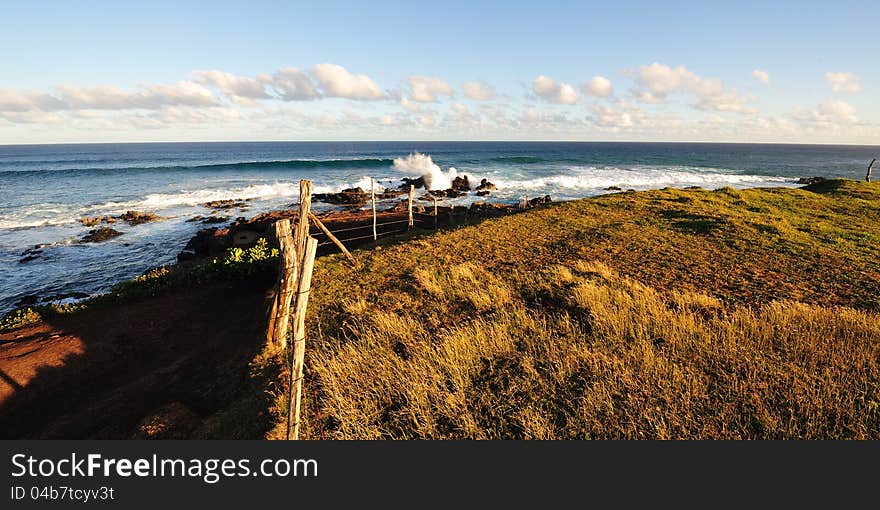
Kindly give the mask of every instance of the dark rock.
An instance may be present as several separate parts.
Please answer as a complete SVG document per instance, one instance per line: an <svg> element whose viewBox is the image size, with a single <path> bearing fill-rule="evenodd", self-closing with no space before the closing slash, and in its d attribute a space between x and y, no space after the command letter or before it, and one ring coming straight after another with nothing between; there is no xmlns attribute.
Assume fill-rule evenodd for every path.
<svg viewBox="0 0 880 510"><path fill-rule="evenodd" d="M508 205L483 202L476 202L472 203L468 212L469 216L484 217L496 217L505 215L511 212L512 208Z"/></svg>
<svg viewBox="0 0 880 510"><path fill-rule="evenodd" d="M496 185L490 182L486 179L484 178L483 180L482 178L480 183L476 188L477 191L488 190L486 191L497 190Z"/></svg>
<svg viewBox="0 0 880 510"><path fill-rule="evenodd" d="M246 202L250 200L234 199L225 199L221 200L210 201L205 203L202 205L207 208L224 210L225 209L240 208L247 207Z"/></svg>
<svg viewBox="0 0 880 510"><path fill-rule="evenodd" d="M19 260L19 263L26 263L37 259L40 257L37 255L29 255L25 256Z"/></svg>
<svg viewBox="0 0 880 510"><path fill-rule="evenodd" d="M325 202L337 205L362 206L366 204L371 196L359 187L355 188L345 189L338 193L325 193L313 194L313 200Z"/></svg>
<svg viewBox="0 0 880 510"><path fill-rule="evenodd" d="M218 216L213 216L205 218L200 222L203 224L213 224L224 223L230 220L230 217Z"/></svg>
<svg viewBox="0 0 880 510"><path fill-rule="evenodd" d="M623 189L617 186L610 186L604 189L607 191L620 191Z"/></svg>
<svg viewBox="0 0 880 510"><path fill-rule="evenodd" d="M407 191L395 190L390 189L386 189L385 191L376 195L377 199L384 200L392 199L408 193Z"/></svg>
<svg viewBox="0 0 880 510"><path fill-rule="evenodd" d="M408 192L410 185L413 185L416 189L425 187L424 177L419 177L414 179L412 178L405 177L402 179L404 183L400 185L399 188L400 189Z"/></svg>
<svg viewBox="0 0 880 510"><path fill-rule="evenodd" d="M534 198L529 201L529 205L532 207L543 204L546 204L552 202L551 196L550 195L546 195L543 197L538 197Z"/></svg>
<svg viewBox="0 0 880 510"><path fill-rule="evenodd" d="M818 184L826 181L826 178L817 176L812 177L804 177L797 180L795 184L808 185Z"/></svg>
<svg viewBox="0 0 880 510"><path fill-rule="evenodd" d="M470 191L471 187L467 175L458 176L453 179L450 189L456 191L463 192Z"/></svg>
<svg viewBox="0 0 880 510"><path fill-rule="evenodd" d="M116 222L116 218L109 216L97 216L93 217L84 217L79 220L85 226L89 227L98 225L102 223L112 224Z"/></svg>
<svg viewBox="0 0 880 510"><path fill-rule="evenodd" d="M185 221L188 222L200 222L206 219L204 217L200 215L197 215Z"/></svg>
<svg viewBox="0 0 880 510"><path fill-rule="evenodd" d="M39 300L38 296L34 295L26 295L19 299L16 303L16 307L27 306L31 306L37 304L38 300Z"/></svg>
<svg viewBox="0 0 880 510"><path fill-rule="evenodd" d="M683 189L690 190L701 190L704 189L700 186L688 186Z"/></svg>
<svg viewBox="0 0 880 510"><path fill-rule="evenodd" d="M476 195L479 196L488 196L492 193L488 190L478 190L480 191L476 191Z"/></svg>
<svg viewBox="0 0 880 510"><path fill-rule="evenodd" d="M229 233L228 229L207 228L199 230L188 242L184 249L198 255L219 253L230 247L227 238Z"/></svg>
<svg viewBox="0 0 880 510"><path fill-rule="evenodd" d="M238 247L243 247L250 246L254 245L261 235L257 232L252 230L241 230L232 235L232 242L233 246Z"/></svg>
<svg viewBox="0 0 880 510"><path fill-rule="evenodd" d="M89 294L84 293L80 292L71 292L67 293L52 295L42 298L41 301L46 302L60 301L66 299L84 299L89 297Z"/></svg>
<svg viewBox="0 0 880 510"><path fill-rule="evenodd" d="M448 189L444 191L446 192L445 193L448 198L456 198L462 196L467 195L467 192L460 191L455 189Z"/></svg>
<svg viewBox="0 0 880 510"><path fill-rule="evenodd" d="M100 227L100 228L88 231L90 232L80 240L80 243L93 243L102 242L122 235L122 233L111 228L107 227Z"/></svg>
<svg viewBox="0 0 880 510"><path fill-rule="evenodd" d="M133 226L156 221L163 219L163 218L155 214L135 211L128 211L117 218L126 222Z"/></svg>
<svg viewBox="0 0 880 510"><path fill-rule="evenodd" d="M192 260L198 257L195 251L188 249L183 249L177 256L178 262L183 262L188 260Z"/></svg>

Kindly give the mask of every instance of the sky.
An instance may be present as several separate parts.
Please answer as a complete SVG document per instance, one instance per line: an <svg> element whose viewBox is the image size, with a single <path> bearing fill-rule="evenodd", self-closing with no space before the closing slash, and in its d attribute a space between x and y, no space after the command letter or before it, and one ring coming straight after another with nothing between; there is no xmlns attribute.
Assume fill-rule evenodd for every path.
<svg viewBox="0 0 880 510"><path fill-rule="evenodd" d="M567 2L553 1L337 2L226 1L222 2L28 1L2 0L4 24L0 36L0 144L147 141L341 140L554 140L701 141L880 144L880 32L873 29L880 16L880 2L751 2Z"/></svg>

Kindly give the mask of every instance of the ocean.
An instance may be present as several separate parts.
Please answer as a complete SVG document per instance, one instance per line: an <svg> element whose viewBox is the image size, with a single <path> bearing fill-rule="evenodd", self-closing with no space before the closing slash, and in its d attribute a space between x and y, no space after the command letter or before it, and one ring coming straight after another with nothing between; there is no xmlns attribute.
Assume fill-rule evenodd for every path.
<svg viewBox="0 0 880 510"><path fill-rule="evenodd" d="M330 192L358 186L368 189L371 176L380 186L397 187L403 178L423 175L439 189L456 175L467 175L473 185L485 177L499 188L489 197L467 196L445 202L458 205L480 200L515 203L522 197L551 196L553 200L569 200L605 193L608 187L640 190L670 186L737 187L794 186L797 179L807 176L862 178L868 161L878 153L877 147L853 146L673 143L463 142L267 142L263 143L151 143L0 146L0 315L14 308L27 297L56 298L73 293L93 295L156 266L170 263L202 224L185 220L210 213L204 202L226 199L250 199L247 211L231 210L231 216L250 216L260 212L285 207L298 200L298 179L311 178L315 192ZM133 227L120 222L111 226L124 234L102 243L84 244L77 241L91 229L78 221L84 216L117 215L129 210L155 213L167 219ZM35 259L22 263L28 249L42 246ZM330 205L315 203L315 210L328 209Z"/></svg>

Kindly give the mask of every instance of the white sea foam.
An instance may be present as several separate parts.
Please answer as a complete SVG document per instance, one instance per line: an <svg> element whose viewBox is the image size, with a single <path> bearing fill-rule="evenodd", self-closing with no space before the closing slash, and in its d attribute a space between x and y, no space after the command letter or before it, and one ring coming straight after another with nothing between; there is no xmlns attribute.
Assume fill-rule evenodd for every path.
<svg viewBox="0 0 880 510"><path fill-rule="evenodd" d="M407 175L423 177L427 188L431 190L443 190L451 188L452 182L457 175L457 171L453 166L444 172L439 165L433 162L431 156L416 152L404 157L393 159L393 165L395 169Z"/></svg>
<svg viewBox="0 0 880 510"><path fill-rule="evenodd" d="M681 167L642 166L629 168L605 167L580 167L572 168L570 173L523 179L507 179L500 177L494 181L500 190L520 190L525 191L542 189L551 192L555 190L601 190L613 186L624 188L656 188L668 186L708 186L712 187L746 185L779 185L792 182L790 178L767 176L724 173L715 169Z"/></svg>

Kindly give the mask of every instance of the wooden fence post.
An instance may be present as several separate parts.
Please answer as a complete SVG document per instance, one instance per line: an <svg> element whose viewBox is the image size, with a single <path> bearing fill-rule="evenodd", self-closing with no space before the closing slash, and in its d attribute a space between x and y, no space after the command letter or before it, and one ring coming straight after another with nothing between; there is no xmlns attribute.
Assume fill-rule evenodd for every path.
<svg viewBox="0 0 880 510"><path fill-rule="evenodd" d="M437 198L433 196L434 214L434 230L436 231L438 228L438 213Z"/></svg>
<svg viewBox="0 0 880 510"><path fill-rule="evenodd" d="M275 222L275 230L280 246L280 260L279 275L275 290L275 295L270 310L269 324L266 337L267 343L285 348L291 303L297 279L298 268L297 251L291 232L290 222L287 218Z"/></svg>
<svg viewBox="0 0 880 510"><path fill-rule="evenodd" d="M377 239L377 221L375 199L375 191L374 180L371 176L371 203L372 207L373 229L373 233L374 243Z"/></svg>
<svg viewBox="0 0 880 510"><path fill-rule="evenodd" d="M357 265L357 261L349 251L345 247L331 232L319 219L319 218L310 212L309 217L324 233L343 253L349 260L353 265Z"/></svg>
<svg viewBox="0 0 880 510"><path fill-rule="evenodd" d="M408 202L408 229L412 229L414 225L413 211L414 191L415 187L411 184L409 187Z"/></svg>
<svg viewBox="0 0 880 510"><path fill-rule="evenodd" d="M876 161L876 157L872 159L868 166L865 178L866 182L870 182L870 178L872 169Z"/></svg>
<svg viewBox="0 0 880 510"><path fill-rule="evenodd" d="M300 184L300 197L299 220L294 236L294 240L296 244L297 252L297 262L301 261L305 248L306 241L309 237L309 220L311 200L311 192L312 184L310 180L301 179Z"/></svg>
<svg viewBox="0 0 880 510"><path fill-rule="evenodd" d="M304 353L306 345L305 318L311 284L311 280L318 240L309 236L305 242L304 255L301 261L301 268L296 303L294 311L292 361L290 368L290 378L288 407L287 440L295 440L299 438L301 401L304 359ZM305 222L309 222L306 217Z"/></svg>

